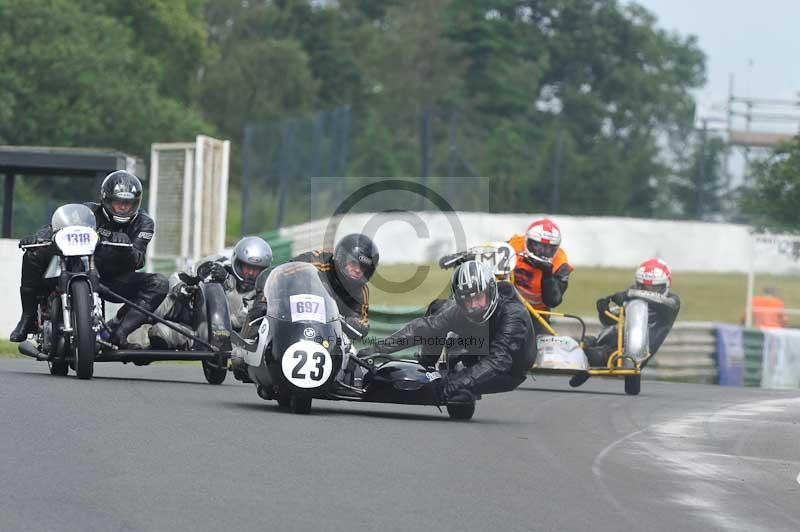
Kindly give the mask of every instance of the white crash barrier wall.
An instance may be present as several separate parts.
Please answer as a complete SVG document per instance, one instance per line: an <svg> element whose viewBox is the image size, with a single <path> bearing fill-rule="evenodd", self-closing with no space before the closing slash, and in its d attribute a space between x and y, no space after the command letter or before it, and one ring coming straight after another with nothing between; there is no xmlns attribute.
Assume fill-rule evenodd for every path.
<svg viewBox="0 0 800 532"><path fill-rule="evenodd" d="M0 239L0 291L4 296L4 302L0 316L0 338L7 338L17 322L21 313L21 306L19 298L19 292L22 256L22 252L18 247L18 239Z"/></svg>
<svg viewBox="0 0 800 532"><path fill-rule="evenodd" d="M674 271L748 272L752 263L755 272L800 274L800 263L795 260L790 250L781 252L773 246L765 246L752 253L751 227L745 225L680 221L653 220L615 217L586 217L553 215L552 219L560 226L563 239L562 244L573 266L631 268L647 257L655 256L666 260ZM442 255L454 252L459 245L471 246L493 241L506 240L512 235L524 232L528 224L541 214L494 214L467 212L449 215L439 212L414 212L410 213L368 213L347 215L338 219L338 224L323 219L280 229L280 236L293 242L293 255L324 246L326 233L333 242L349 233L362 232L373 235L380 252L382 264L423 264L436 262Z"/></svg>

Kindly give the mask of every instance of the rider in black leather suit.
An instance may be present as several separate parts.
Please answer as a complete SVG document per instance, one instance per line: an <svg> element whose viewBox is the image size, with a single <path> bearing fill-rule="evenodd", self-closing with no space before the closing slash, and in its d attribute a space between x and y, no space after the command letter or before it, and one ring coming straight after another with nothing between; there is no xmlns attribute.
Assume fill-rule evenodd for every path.
<svg viewBox="0 0 800 532"><path fill-rule="evenodd" d="M485 267L474 261L466 261L455 270L452 283L453 299L433 301L425 316L415 319L400 330L372 346L359 351L359 357L378 353L387 354L415 345L422 345L421 362L427 365L434 365L444 345L448 345L448 333L455 333L459 339L454 344L463 347L469 355L483 355L474 363L468 363L466 368L446 374L443 380L443 391L448 402L473 402L478 394L499 393L513 390L525 380L527 370L532 366L536 355L536 343L533 325L529 312L521 302L515 288L507 282L496 282L493 276Z"/></svg>
<svg viewBox="0 0 800 532"><path fill-rule="evenodd" d="M123 170L108 174L101 187L101 203L85 203L95 215L100 241L131 245L129 247L98 245L95 252L95 263L102 283L115 292L133 301L147 310L154 311L168 293L168 282L162 274L138 272L145 264L146 248L154 236L155 222L140 207L143 186L137 177ZM37 298L45 292L47 288L43 275L56 250L52 246L27 250L23 255L20 293L23 311L21 319L10 336L11 341L20 342L36 329ZM149 319L146 315L126 305L118 313L119 324L109 340L119 347L127 347L127 335ZM21 239L20 245L51 241L53 229L48 225L41 228L35 235Z"/></svg>

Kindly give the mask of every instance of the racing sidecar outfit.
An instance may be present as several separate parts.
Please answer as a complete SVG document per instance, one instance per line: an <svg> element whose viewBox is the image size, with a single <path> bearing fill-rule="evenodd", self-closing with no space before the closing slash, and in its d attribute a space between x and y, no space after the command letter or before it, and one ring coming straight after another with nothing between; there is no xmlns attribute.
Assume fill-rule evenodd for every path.
<svg viewBox="0 0 800 532"><path fill-rule="evenodd" d="M452 299L435 301L429 308L425 316L415 319L394 334L359 352L359 356L374 354L388 354L415 345L421 346L421 363L433 366L440 355L443 346L461 348L469 355L480 356L476 363L468 363L466 368L448 374L443 378L446 397L451 401L470 401L480 394L499 393L513 390L525 380L527 371L536 359L536 340L530 313L519 300L513 286L506 282L497 282L499 301L496 309L486 322L479 324L468 320ZM457 334L457 341L452 337L448 333Z"/></svg>
<svg viewBox="0 0 800 532"><path fill-rule="evenodd" d="M248 309L255 296L255 288L241 289L241 285L232 273L230 261L225 256L221 255L203 259L194 270L183 272L193 276L205 263L214 262L220 265L226 272L225 279L222 284L228 305L232 327L234 331L241 331L247 317ZM206 331L193 331L189 325L192 321L191 310L189 304L193 291L196 287L188 285L179 279L179 273L174 273L169 278L170 289L169 294L156 311L156 315L169 321L191 334L196 334L202 337ZM148 334L151 346L169 349L190 349L193 344L192 339L173 330L163 324L158 323L149 329Z"/></svg>
<svg viewBox="0 0 800 532"><path fill-rule="evenodd" d="M672 291L666 295L638 290L635 286L625 290L597 300L598 318L605 327L595 339L587 336L585 350L591 366L597 367L606 365L608 358L617 348L617 323L604 314L611 301L620 306L633 299L641 299L648 302L648 325L649 351L651 355L655 355L673 327L680 309L680 297ZM643 368L650 359L642 364Z"/></svg>

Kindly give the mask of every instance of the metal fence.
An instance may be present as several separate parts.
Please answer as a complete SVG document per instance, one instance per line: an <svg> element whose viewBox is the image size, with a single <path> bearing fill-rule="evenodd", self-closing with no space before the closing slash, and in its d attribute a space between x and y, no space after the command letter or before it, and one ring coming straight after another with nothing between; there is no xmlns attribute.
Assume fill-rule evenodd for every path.
<svg viewBox="0 0 800 532"><path fill-rule="evenodd" d="M348 105L329 111L267 123L248 123L244 129L242 152L242 200L241 235L258 233L312 220L329 215L349 192L345 177L411 177L421 185L439 190L448 199L469 192L478 204L470 205L461 201L462 207L485 210L486 200L477 190L460 190L458 178L478 176L478 172L465 157L462 145L465 137L475 138L474 127L461 121L457 109L427 108L416 116L407 112L381 116L379 129L373 127L373 117L362 117ZM332 178L322 184L314 178Z"/></svg>

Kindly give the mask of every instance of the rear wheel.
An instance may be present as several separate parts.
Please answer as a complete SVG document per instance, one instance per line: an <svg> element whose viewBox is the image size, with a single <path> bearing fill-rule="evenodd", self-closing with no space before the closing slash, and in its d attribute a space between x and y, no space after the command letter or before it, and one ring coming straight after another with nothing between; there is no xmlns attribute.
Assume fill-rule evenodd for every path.
<svg viewBox="0 0 800 532"><path fill-rule="evenodd" d="M290 407L292 412L296 414L307 414L311 411L312 397L300 396L292 394L290 401Z"/></svg>
<svg viewBox="0 0 800 532"><path fill-rule="evenodd" d="M637 395L640 393L641 383L641 375L630 375L625 377L625 390L626 394L631 395Z"/></svg>
<svg viewBox="0 0 800 532"><path fill-rule="evenodd" d="M218 361L211 362L203 359L202 364L205 377L209 384L216 385L223 383L227 375L227 368L223 366L218 365Z"/></svg>
<svg viewBox="0 0 800 532"><path fill-rule="evenodd" d="M90 379L93 375L93 371L95 355L95 332L92 327L92 294L87 280L83 278L73 279L70 287L74 336L75 370L79 379Z"/></svg>
<svg viewBox="0 0 800 532"><path fill-rule="evenodd" d="M471 403L454 403L446 405L447 411L450 418L456 420L469 420L473 417L477 403L473 402Z"/></svg>

